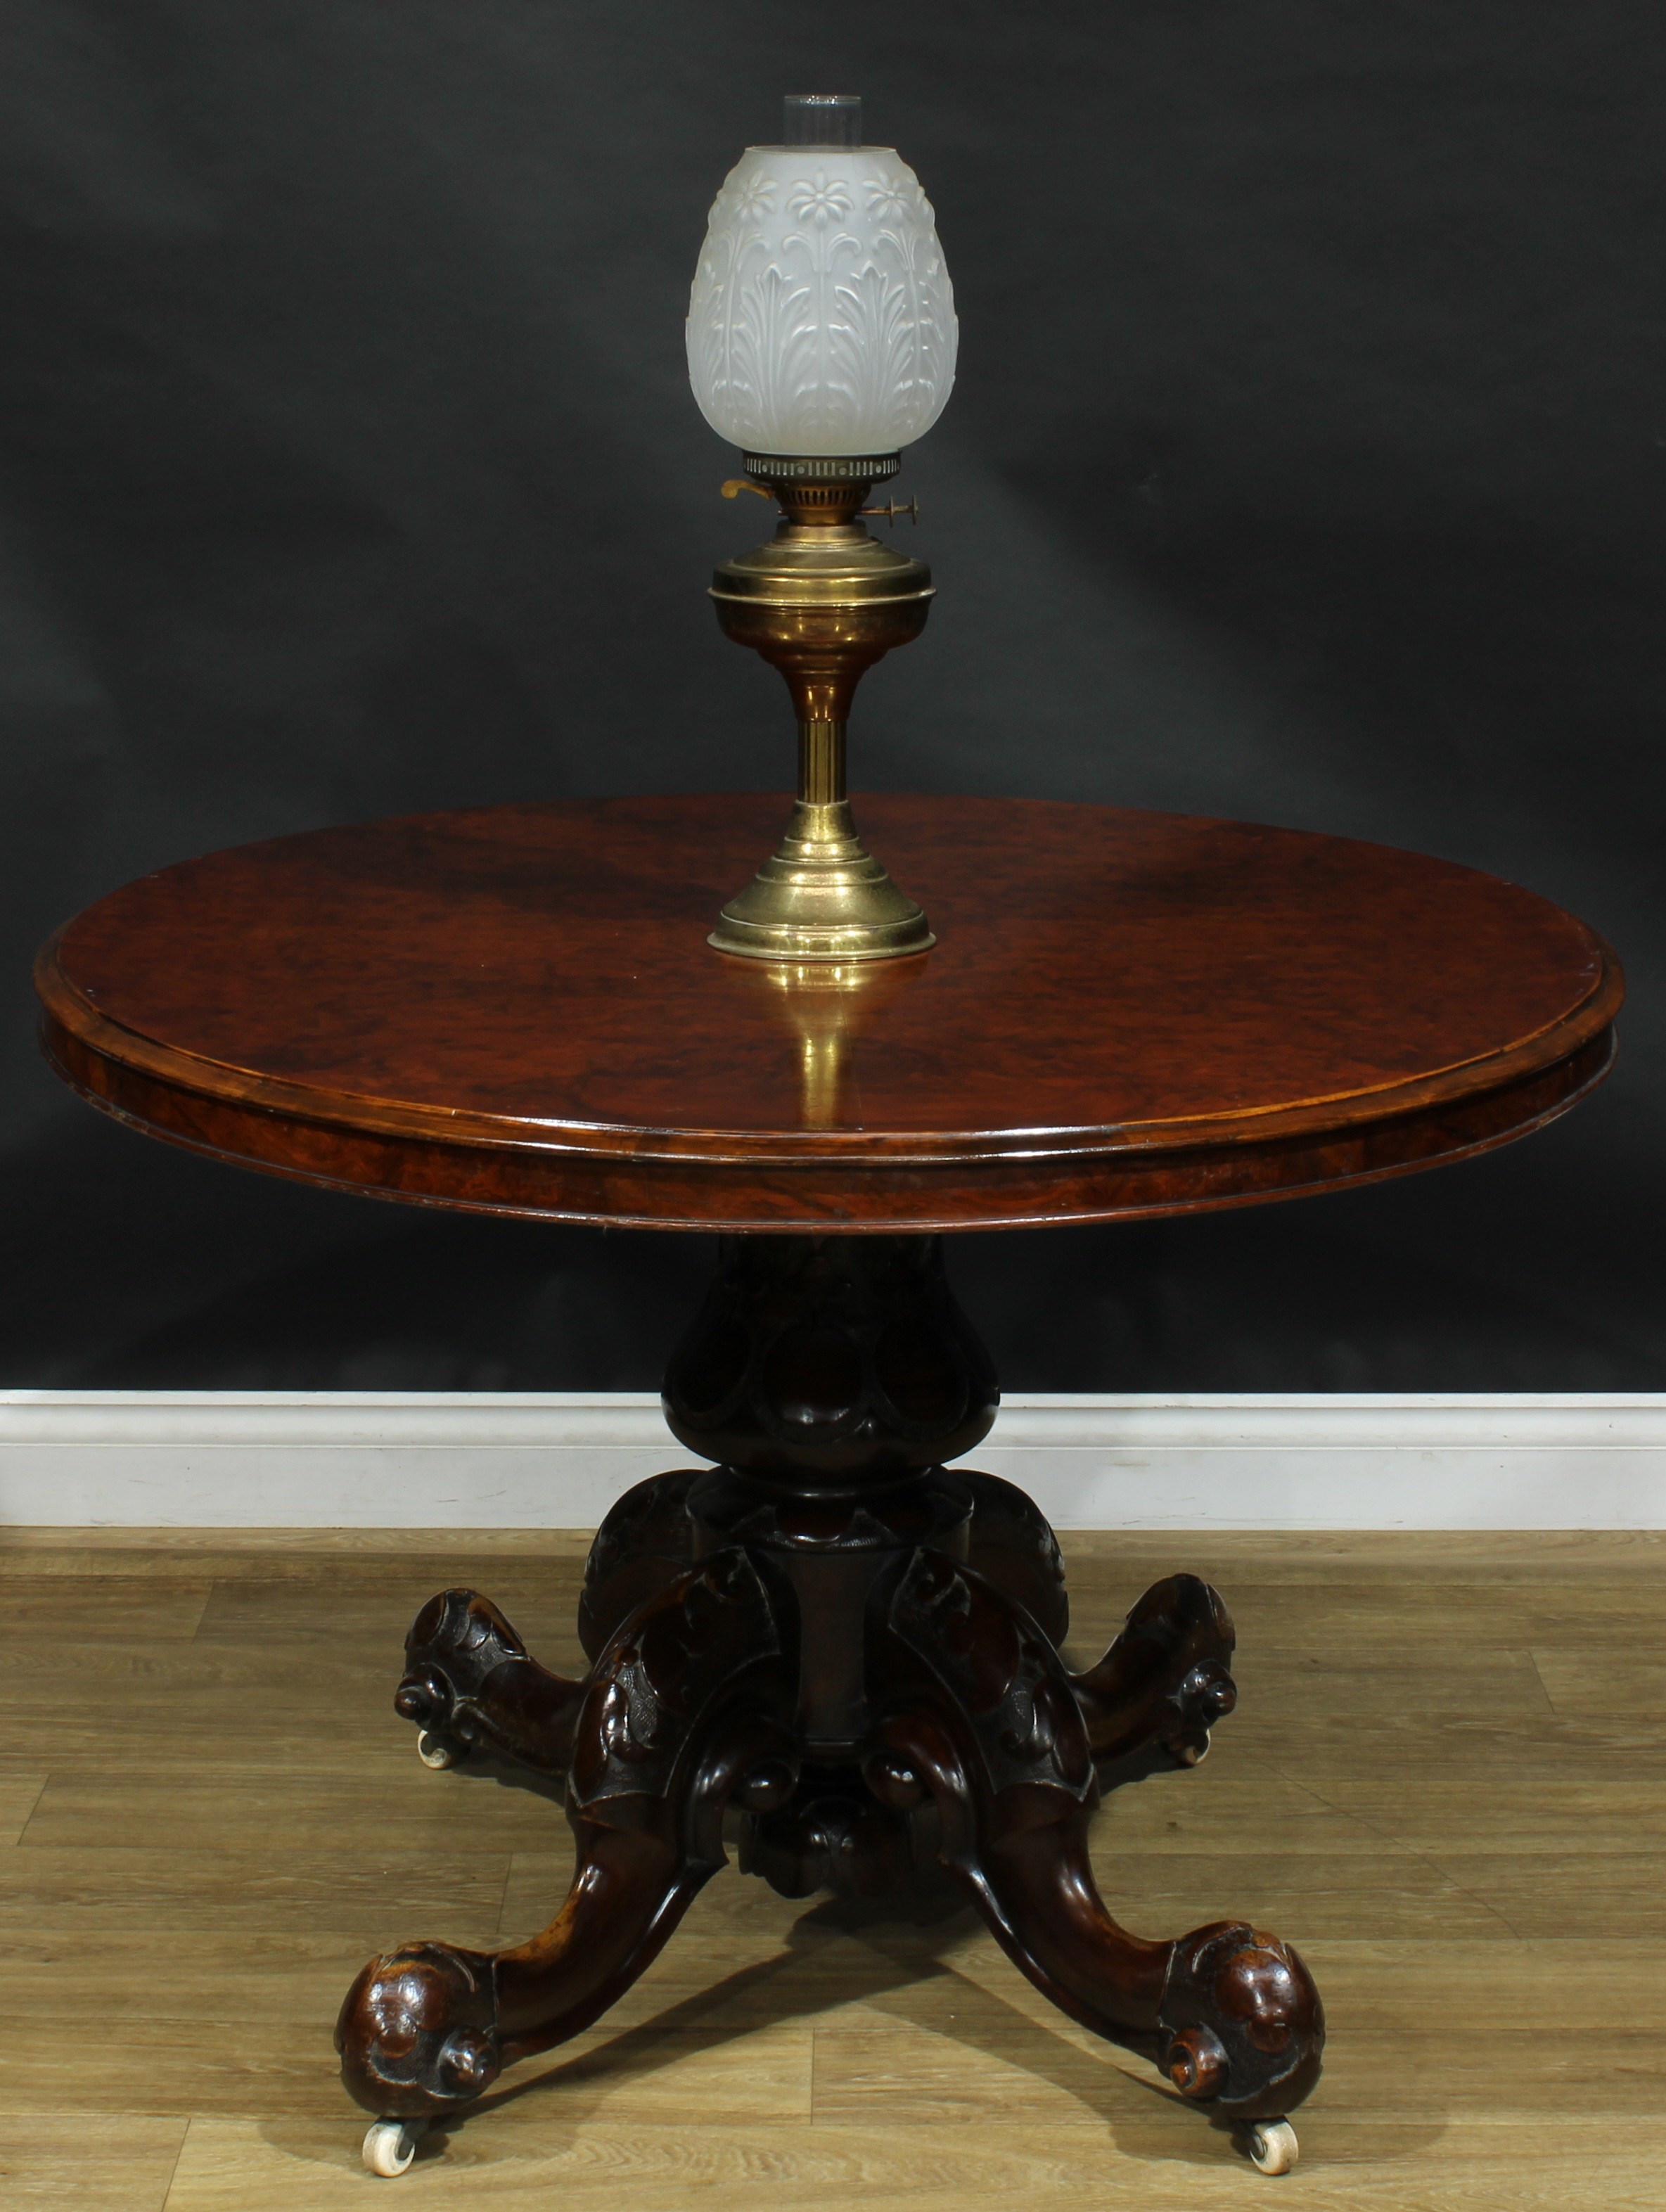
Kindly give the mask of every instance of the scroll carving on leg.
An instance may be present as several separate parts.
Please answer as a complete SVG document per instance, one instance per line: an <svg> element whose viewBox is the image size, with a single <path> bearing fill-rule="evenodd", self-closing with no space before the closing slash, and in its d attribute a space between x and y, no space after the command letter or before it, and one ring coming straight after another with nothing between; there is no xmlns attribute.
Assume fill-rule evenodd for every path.
<svg viewBox="0 0 1666 2212"><path fill-rule="evenodd" d="M693 1566L643 1604L612 1637L587 1679L574 1735L567 1809L578 1845L574 1879L563 1910L538 1937L494 1955L431 1942L405 1946L369 1961L348 1993L336 2029L344 2081L350 2094L383 2122L423 2122L476 2099L509 2063L563 2041L593 2021L651 1963L696 1891L725 1860L721 1824L727 1804L767 1808L795 1778L791 1740L780 1716L791 1710L792 1682L783 1677L781 1640L769 1595L745 1552L732 1548Z"/></svg>
<svg viewBox="0 0 1666 2212"><path fill-rule="evenodd" d="M941 1858L961 1881L1010 1957L1055 2004L1101 2034L1153 2057L1181 2094L1238 2121L1279 2120L1309 2093L1318 2075L1323 2039L1322 2009L1307 1970L1291 1948L1240 1923L1213 1923L1170 1943L1133 1936L1111 1919L1097 1892L1086 1839L1097 1792L1089 1731L1068 1674L1032 1620L978 1572L924 1549L915 1554L891 1601L888 1626L897 1651L897 1680L913 1680L878 1731L866 1768L875 1793L897 1802L929 1793L941 1817Z"/></svg>
<svg viewBox="0 0 1666 2212"><path fill-rule="evenodd" d="M1151 1744L1159 1745L1183 1765L1196 1765L1207 1753L1213 1724L1234 1709L1237 1692L1229 1669L1236 1640L1230 1616L1218 1593L1195 1576L1177 1573L1152 1586L1131 1610L1122 1631L1097 1664L1073 1680L1096 1760L1103 1763L1130 1756Z"/></svg>
<svg viewBox="0 0 1666 2212"><path fill-rule="evenodd" d="M551 1674L531 1657L524 1643L500 1609L489 1600L469 1589L453 1589L437 1594L420 1611L406 1640L406 1671L395 1696L396 1711L420 1728L419 1750L426 1763L437 1766L453 1765L478 1747L532 1770L554 1776L564 1772L584 1685Z"/></svg>
<svg viewBox="0 0 1666 2212"><path fill-rule="evenodd" d="M565 1774L585 1684L554 1674L534 1661L512 1625L491 1600L469 1589L451 1589L436 1595L420 1611L406 1640L406 1671L395 1696L396 1709L422 1730L418 1747L426 1763L441 1767L455 1765L477 1747L550 1777ZM579 1614L580 1638L593 1661L628 1616L686 1569L691 1559L691 1532L684 1501L702 1469L657 1475L626 1492L607 1515L590 1549Z"/></svg>

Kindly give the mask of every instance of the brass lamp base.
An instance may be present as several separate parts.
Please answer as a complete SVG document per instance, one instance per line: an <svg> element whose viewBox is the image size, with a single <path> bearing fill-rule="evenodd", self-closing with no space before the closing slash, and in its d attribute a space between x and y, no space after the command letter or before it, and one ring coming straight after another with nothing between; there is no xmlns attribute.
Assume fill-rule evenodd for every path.
<svg viewBox="0 0 1666 2212"><path fill-rule="evenodd" d="M772 960L856 961L884 958L923 951L936 943L922 908L896 885L880 862L867 853L857 833L848 800L817 805L800 799L795 804L781 845L749 885L727 904L708 941L721 951Z"/></svg>
<svg viewBox="0 0 1666 2212"><path fill-rule="evenodd" d="M923 951L935 942L921 908L901 890L860 841L845 791L845 733L850 699L862 672L891 649L919 635L933 596L928 568L874 539L857 517L873 480L892 476L900 464L895 455L855 459L746 455L745 477L778 500L784 517L772 541L718 568L711 591L724 631L781 669L798 708L800 736L799 793L781 843L750 884L727 904L708 941L721 951L771 961L848 963L885 959Z"/></svg>

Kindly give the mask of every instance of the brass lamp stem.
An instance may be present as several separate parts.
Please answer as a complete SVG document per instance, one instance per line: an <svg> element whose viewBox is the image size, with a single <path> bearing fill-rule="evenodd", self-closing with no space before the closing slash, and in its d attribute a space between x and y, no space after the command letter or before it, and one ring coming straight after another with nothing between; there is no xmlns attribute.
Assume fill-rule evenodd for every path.
<svg viewBox="0 0 1666 2212"><path fill-rule="evenodd" d="M782 671L800 719L799 791L782 842L753 881L726 905L709 941L721 951L774 961L846 963L891 957L924 950L934 941L921 908L901 891L858 837L846 790L845 739L851 697L862 673L891 649L920 634L933 592L926 566L875 540L858 517L872 482L895 474L896 456L851 460L747 455L745 475L776 496L783 518L772 541L718 568L711 590L722 628Z"/></svg>
<svg viewBox="0 0 1666 2212"><path fill-rule="evenodd" d="M843 720L806 720L800 721L799 775L799 799L809 806L829 806L846 799L846 724Z"/></svg>

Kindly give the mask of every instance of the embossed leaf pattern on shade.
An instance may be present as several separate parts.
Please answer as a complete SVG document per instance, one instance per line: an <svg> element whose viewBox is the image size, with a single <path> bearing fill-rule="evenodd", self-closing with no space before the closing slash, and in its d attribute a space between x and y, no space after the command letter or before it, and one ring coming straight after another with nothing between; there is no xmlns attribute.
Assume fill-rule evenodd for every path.
<svg viewBox="0 0 1666 2212"><path fill-rule="evenodd" d="M912 170L890 149L751 148L730 174L714 204L691 293L686 337L691 385L706 420L728 441L756 452L808 455L847 455L893 451L921 436L938 417L952 388L958 336L952 288L930 207Z"/></svg>

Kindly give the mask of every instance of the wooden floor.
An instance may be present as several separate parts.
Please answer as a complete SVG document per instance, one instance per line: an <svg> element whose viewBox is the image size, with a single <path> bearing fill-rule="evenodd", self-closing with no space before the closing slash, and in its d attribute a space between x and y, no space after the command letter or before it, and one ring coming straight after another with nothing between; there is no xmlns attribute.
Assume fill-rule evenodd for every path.
<svg viewBox="0 0 1666 2212"><path fill-rule="evenodd" d="M1331 2025L1326 2076L1300 2117L1300 2168L1266 2179L1148 2069L1053 2013L951 1900L888 1911L788 1904L733 1871L718 1877L639 1989L584 2039L521 2069L395 2184L360 2169L361 2118L336 2086L329 2032L344 1986L370 1952L408 1936L517 1940L545 1921L565 1882L566 1825L544 1796L489 1777L427 1772L389 1704L404 1627L423 1597L453 1580L489 1590L555 1663L572 1664L579 1538L12 1532L0 1539L5 1691L0 1728L0 2205L97 2212L318 2212L375 2203L680 2212L680 2208L1660 2208L1666 2194L1666 1537L1109 1535L1070 1543L1079 1648L1097 1647L1148 1580L1183 1565L1217 1581L1238 1623L1241 1703L1201 1771L1159 1775L1114 1797L1099 1817L1097 1863L1111 1909L1139 1931L1166 1935L1225 1914L1250 1916L1297 1942L1321 1984Z"/></svg>

